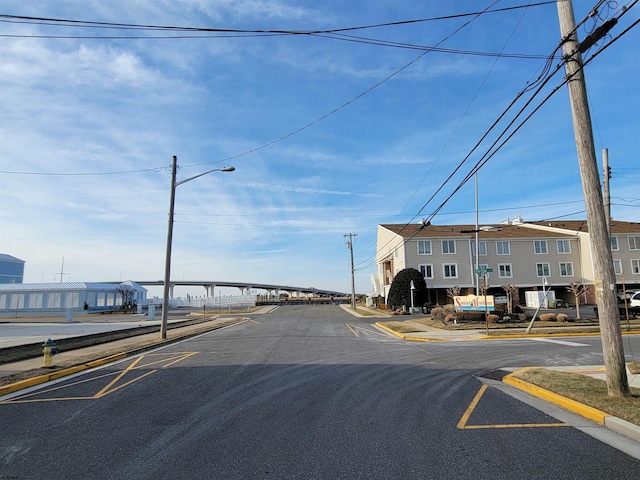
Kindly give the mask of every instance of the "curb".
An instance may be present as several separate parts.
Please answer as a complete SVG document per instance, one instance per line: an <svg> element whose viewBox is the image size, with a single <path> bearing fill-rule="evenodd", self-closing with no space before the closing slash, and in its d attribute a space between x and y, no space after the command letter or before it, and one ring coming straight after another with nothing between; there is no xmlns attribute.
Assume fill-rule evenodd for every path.
<svg viewBox="0 0 640 480"><path fill-rule="evenodd" d="M125 358L133 352L115 354L101 359L92 361L47 374L37 376L0 387L0 396L1 396L30 387L50 381L82 371L109 363Z"/></svg>
<svg viewBox="0 0 640 480"><path fill-rule="evenodd" d="M640 427L627 421L611 415L607 413L568 398L514 377L518 371L524 371L534 367L529 367L518 370L504 377L502 381L512 386L565 409L606 427L636 441L640 441Z"/></svg>
<svg viewBox="0 0 640 480"><path fill-rule="evenodd" d="M384 325L380 322L376 322L375 324L377 327L382 329L404 340L412 341L425 342L442 342L447 340L435 339L431 338L413 337L408 336L398 332Z"/></svg>
<svg viewBox="0 0 640 480"><path fill-rule="evenodd" d="M70 367L47 374L40 375L2 386L0 386L0 396L1 396L67 376L86 370L127 358L157 347L167 345L195 336L225 327L235 325L246 320L246 318L238 318L236 321L228 325L218 326L217 325L210 329L205 329L195 332L189 333L170 339L161 340L155 343L146 345L126 351Z"/></svg>

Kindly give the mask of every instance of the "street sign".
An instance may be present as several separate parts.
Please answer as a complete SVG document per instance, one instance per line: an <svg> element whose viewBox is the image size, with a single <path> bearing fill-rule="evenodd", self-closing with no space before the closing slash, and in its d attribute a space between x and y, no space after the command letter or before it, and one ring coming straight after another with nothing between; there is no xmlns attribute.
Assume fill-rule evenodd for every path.
<svg viewBox="0 0 640 480"><path fill-rule="evenodd" d="M493 272L493 269L487 268L480 268L475 270L475 273L480 274L484 274Z"/></svg>

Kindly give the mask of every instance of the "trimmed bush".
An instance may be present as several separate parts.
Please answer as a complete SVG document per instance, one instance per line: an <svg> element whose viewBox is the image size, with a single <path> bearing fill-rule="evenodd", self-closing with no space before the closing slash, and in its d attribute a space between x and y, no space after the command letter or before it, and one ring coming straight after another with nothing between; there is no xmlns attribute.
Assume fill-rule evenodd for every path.
<svg viewBox="0 0 640 480"><path fill-rule="evenodd" d="M555 313L547 313L545 314L541 314L539 318L540 318L541 321L548 322L555 321L556 317Z"/></svg>
<svg viewBox="0 0 640 480"><path fill-rule="evenodd" d="M493 314L489 314L487 317L488 324L489 323L495 323L501 318L497 315Z"/></svg>
<svg viewBox="0 0 640 480"><path fill-rule="evenodd" d="M446 316L444 309L441 307L436 307L432 309L430 313L433 320L439 320L443 322L444 324Z"/></svg>
<svg viewBox="0 0 640 480"><path fill-rule="evenodd" d="M560 314L557 315L557 321L560 322L568 322L568 315L560 313Z"/></svg>
<svg viewBox="0 0 640 480"><path fill-rule="evenodd" d="M456 318L455 315L446 315L445 319L445 323L454 322L455 322Z"/></svg>

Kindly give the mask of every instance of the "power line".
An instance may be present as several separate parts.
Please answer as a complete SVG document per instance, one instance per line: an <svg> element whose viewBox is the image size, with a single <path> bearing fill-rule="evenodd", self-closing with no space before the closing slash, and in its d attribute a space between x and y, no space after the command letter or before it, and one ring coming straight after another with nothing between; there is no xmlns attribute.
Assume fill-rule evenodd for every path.
<svg viewBox="0 0 640 480"><path fill-rule="evenodd" d="M572 77L567 77L548 94L520 124L507 136L505 140L496 147L500 140L514 124L517 119L531 103L544 86L565 63L565 57L552 73L546 72L546 78L542 79L542 73L534 83L539 83L536 91L511 121L472 169L453 191L430 215L423 220L423 226L427 228L431 221L446 204L478 170L488 162L517 132L557 91L569 81ZM518 95L487 131L468 154L447 178L444 182L422 207L412 220L419 216L426 207L453 177L478 147L488 134L506 114L516 102L521 95L534 87L529 85L518 94ZM582 69L607 48L639 23L640 19L633 23L583 63ZM601 0L581 22L575 27L574 31L582 25L597 12L597 10L605 1ZM418 233L418 229L412 235L404 240L404 244L414 237ZM619 16L623 15L628 12L630 7L626 7ZM549 59L553 57L562 44L561 42ZM639 0L633 0L629 5L634 6ZM375 253L367 259L377 256L379 249ZM409 221L400 231L409 226ZM372 265L368 265L360 268L368 268Z"/></svg>
<svg viewBox="0 0 640 480"><path fill-rule="evenodd" d="M0 14L0 21L8 23L34 24L61 27L88 28L105 29L155 31L177 31L182 32L240 34L254 35L258 34L283 35L306 35L329 34L351 31L397 26L478 16L483 14L504 12L533 7L555 4L554 0L531 4L493 9L489 8L481 11L418 19L404 20L374 24L328 29L301 29L297 30L285 29L238 29L203 27L168 26L158 25L104 22L44 17L24 16L5 14ZM83 38L105 38L98 36L94 37L80 37ZM79 38L77 37L67 36L66 38Z"/></svg>

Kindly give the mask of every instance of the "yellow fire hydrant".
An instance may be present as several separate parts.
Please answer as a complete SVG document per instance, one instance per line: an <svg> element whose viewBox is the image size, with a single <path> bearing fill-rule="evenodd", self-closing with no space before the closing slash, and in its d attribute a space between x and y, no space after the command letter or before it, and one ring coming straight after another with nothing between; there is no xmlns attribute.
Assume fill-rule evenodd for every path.
<svg viewBox="0 0 640 480"><path fill-rule="evenodd" d="M44 353L43 362L43 368L49 368L53 367L52 356L57 350L54 342L49 338L43 345L43 355Z"/></svg>

